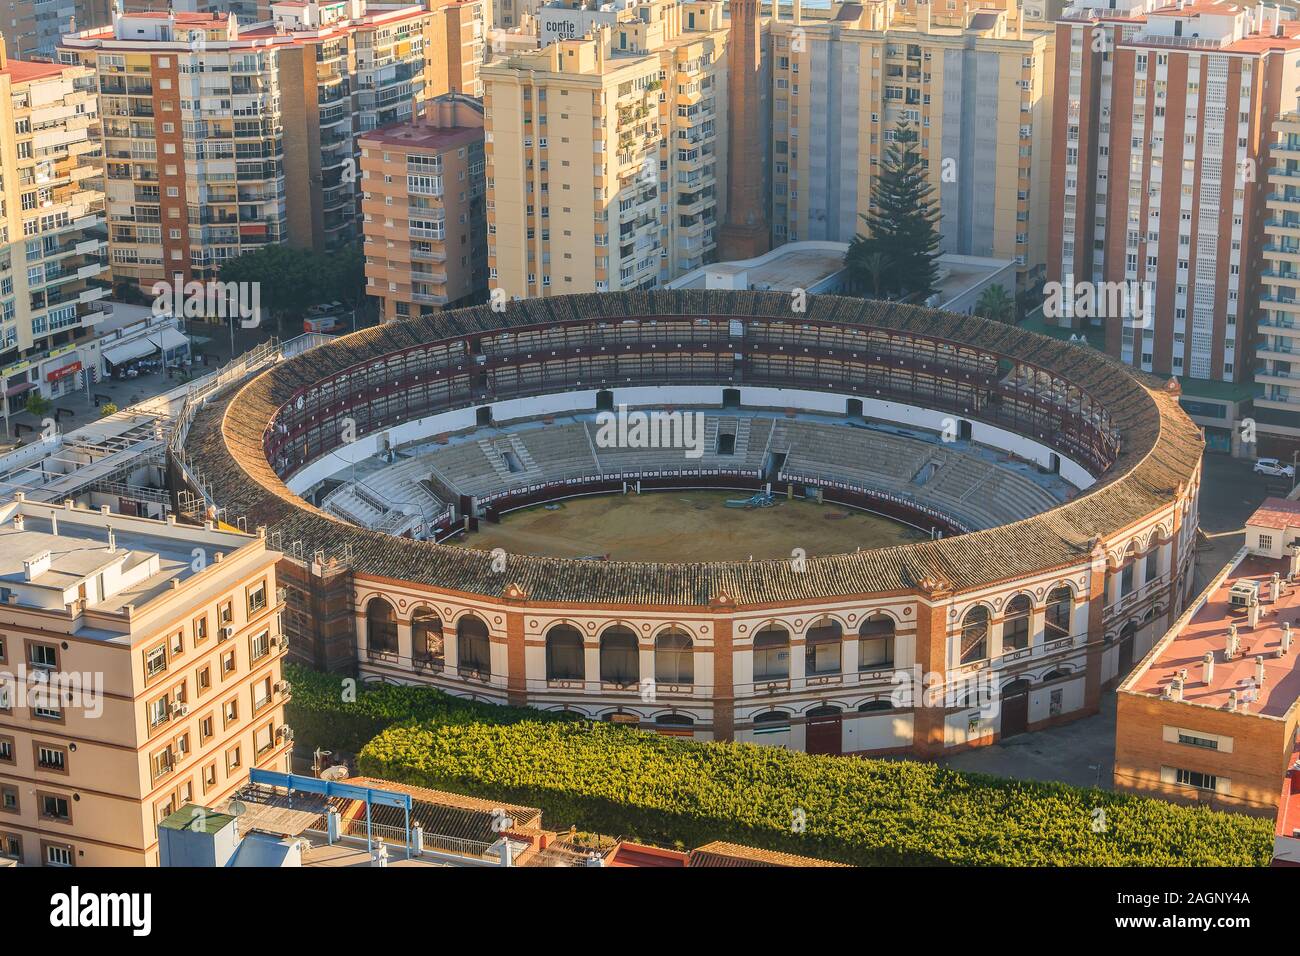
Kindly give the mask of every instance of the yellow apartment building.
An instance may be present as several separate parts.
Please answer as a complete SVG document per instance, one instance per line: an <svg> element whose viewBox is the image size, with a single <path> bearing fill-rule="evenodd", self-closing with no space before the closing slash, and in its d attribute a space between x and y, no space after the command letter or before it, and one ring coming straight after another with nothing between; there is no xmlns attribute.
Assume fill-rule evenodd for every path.
<svg viewBox="0 0 1300 956"><path fill-rule="evenodd" d="M721 0L680 3L652 0L620 13L616 25L595 27L591 35L556 42L537 51L503 56L483 69L486 133L489 284L513 298L654 287L711 260L725 203L726 157L726 31Z"/></svg>
<svg viewBox="0 0 1300 956"><path fill-rule="evenodd" d="M157 823L190 801L219 805L245 784L249 767L289 770L293 734L283 721L289 689L280 676L285 644L281 636L275 568L279 553L269 550L263 537L82 509L24 501L21 496L0 505L0 854L26 865L75 866L157 865Z"/></svg>

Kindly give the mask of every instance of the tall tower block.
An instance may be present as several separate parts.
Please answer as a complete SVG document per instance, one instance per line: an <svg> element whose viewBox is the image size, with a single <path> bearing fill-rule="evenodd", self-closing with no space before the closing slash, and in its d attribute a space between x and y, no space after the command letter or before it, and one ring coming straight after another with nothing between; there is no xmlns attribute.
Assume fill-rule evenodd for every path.
<svg viewBox="0 0 1300 956"><path fill-rule="evenodd" d="M765 186L766 146L762 118L763 114L761 28L759 0L730 0L728 99L728 147L727 209L725 221L719 235L719 257L723 260L747 259L761 254L770 248L770 230L766 211L768 199Z"/></svg>

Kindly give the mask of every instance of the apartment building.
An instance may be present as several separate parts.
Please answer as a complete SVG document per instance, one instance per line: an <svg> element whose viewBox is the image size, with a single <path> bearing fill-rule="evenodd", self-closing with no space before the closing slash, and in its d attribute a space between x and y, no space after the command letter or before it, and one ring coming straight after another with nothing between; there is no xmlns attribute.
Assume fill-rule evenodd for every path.
<svg viewBox="0 0 1300 956"><path fill-rule="evenodd" d="M518 27L531 17L535 21L541 7L545 4L547 0L493 0L490 22L494 29L506 30Z"/></svg>
<svg viewBox="0 0 1300 956"><path fill-rule="evenodd" d="M976 5L952 0L920 5L893 0L832 4L829 20L804 18L799 2L793 5L793 19L773 22L772 228L775 242L812 240L849 242L864 229L861 216L871 211L871 188L882 168L900 121L914 129L939 204L942 253L1014 259L1023 278L1042 270L1047 258L1048 196L1053 80L1051 31L1028 23L1013 0Z"/></svg>
<svg viewBox="0 0 1300 956"><path fill-rule="evenodd" d="M1114 782L1117 789L1226 810L1272 815L1278 811L1283 780L1296 755L1296 731L1300 716L1300 671L1292 638L1300 638L1300 562L1294 546L1300 538L1300 503L1271 497L1246 522L1246 543L1118 689Z"/></svg>
<svg viewBox="0 0 1300 956"><path fill-rule="evenodd" d="M148 286L161 278L214 278L224 261L269 243L286 242L322 250L360 240L357 134L411 119L413 107L449 81L444 73L448 59L432 46L436 15L417 5L367 7L364 0L325 4L288 0L271 5L272 20L244 26L234 14L157 12L116 15L112 26L65 37L62 56L95 67L106 118L102 133L106 160L111 263L115 277ZM474 73L472 61L461 76Z"/></svg>
<svg viewBox="0 0 1300 956"><path fill-rule="evenodd" d="M111 0L0 0L0 31L7 40L10 55L16 58L40 57L44 59L55 59L61 33L107 23L111 15Z"/></svg>
<svg viewBox="0 0 1300 956"><path fill-rule="evenodd" d="M721 0L651 0L621 14L615 27L598 27L591 36L557 42L537 51L504 56L483 69L486 128L489 285L517 297L654 287L704 263L716 250L718 221L725 208L726 156L726 43Z"/></svg>
<svg viewBox="0 0 1300 956"><path fill-rule="evenodd" d="M1267 170L1268 192L1265 198L1267 212L1264 216L1258 321L1259 338L1256 355L1255 380L1260 390L1253 402L1257 454L1290 460L1300 445L1300 323L1300 112L1290 111L1273 123Z"/></svg>
<svg viewBox="0 0 1300 956"><path fill-rule="evenodd" d="M0 387L4 392L3 416L22 407L33 393L54 397L82 386L94 363L78 352L104 316L104 300L108 295L103 186L99 166L99 116L92 71L81 67L8 59L0 39Z"/></svg>
<svg viewBox="0 0 1300 956"><path fill-rule="evenodd" d="M0 745L0 853L29 865L78 866L157 865L157 823L189 802L222 803L246 782L249 768L288 770L293 737L282 716L289 689L281 677L282 641L273 552L262 537L81 509L18 500L0 505Z"/></svg>
<svg viewBox="0 0 1300 956"><path fill-rule="evenodd" d="M1300 60L1300 25L1269 10L1210 0L1163 5L1157 0L1084 0L1069 7L1058 22L1055 65L1057 98L1053 143L1049 278L1072 291L1082 284L1123 283L1144 291L1141 309L1089 309L1090 315L1057 317L1061 324L1102 329L1107 352L1146 371L1194 380L1237 383L1251 382L1266 194L1275 188L1264 173L1274 120L1294 106Z"/></svg>
<svg viewBox="0 0 1300 956"><path fill-rule="evenodd" d="M491 9L489 0L426 0L428 7L433 13L431 46L435 69L426 93L430 97L451 93L462 93L481 98L482 88L479 73L488 56L489 24ZM445 55L445 69L438 61L439 55Z"/></svg>
<svg viewBox="0 0 1300 956"><path fill-rule="evenodd" d="M436 312L442 307L481 301L487 292L487 276L483 114L481 102L462 94L448 94L425 103L419 120L366 133L360 137L367 293L380 300L383 321Z"/></svg>

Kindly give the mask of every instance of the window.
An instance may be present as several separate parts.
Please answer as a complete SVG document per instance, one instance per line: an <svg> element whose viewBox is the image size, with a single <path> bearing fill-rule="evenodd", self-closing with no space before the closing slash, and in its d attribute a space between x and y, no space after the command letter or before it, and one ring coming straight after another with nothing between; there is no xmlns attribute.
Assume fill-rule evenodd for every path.
<svg viewBox="0 0 1300 956"><path fill-rule="evenodd" d="M440 668L444 665L445 653L443 626L441 619L431 608L422 606L415 609L412 614L412 652L417 665L423 664Z"/></svg>
<svg viewBox="0 0 1300 956"><path fill-rule="evenodd" d="M1069 586L1059 586L1051 591L1048 596L1045 617L1045 640L1050 641L1069 636L1071 631L1071 622L1073 602L1073 595Z"/></svg>
<svg viewBox="0 0 1300 956"><path fill-rule="evenodd" d="M1270 535L1260 534L1258 539L1259 543L1259 548L1265 550L1271 550L1273 546L1273 537Z"/></svg>
<svg viewBox="0 0 1300 956"><path fill-rule="evenodd" d="M5 812L16 813L20 811L20 805L18 791L16 787L5 785L0 785L0 810Z"/></svg>
<svg viewBox="0 0 1300 956"><path fill-rule="evenodd" d="M32 667L43 669L53 669L57 667L57 651L53 645L41 644L31 644L29 648L29 661Z"/></svg>
<svg viewBox="0 0 1300 956"><path fill-rule="evenodd" d="M1212 774L1182 769L1176 769L1175 774L1175 779L1178 784L1201 790L1213 791L1217 790L1217 777Z"/></svg>
<svg viewBox="0 0 1300 956"><path fill-rule="evenodd" d="M228 775L242 766L242 761L241 748L237 746L226 752L226 763Z"/></svg>
<svg viewBox="0 0 1300 956"><path fill-rule="evenodd" d="M269 654L270 650L270 642L269 631L264 631L250 639L250 663L260 660Z"/></svg>
<svg viewBox="0 0 1300 956"><path fill-rule="evenodd" d="M981 605L976 605L968 610L963 620L960 641L960 664L968 664L984 660L988 657L987 644L989 616L987 609Z"/></svg>
<svg viewBox="0 0 1300 956"><path fill-rule="evenodd" d="M70 820L70 805L67 797L55 794L39 794L40 816L44 819L66 822Z"/></svg>
<svg viewBox="0 0 1300 956"><path fill-rule="evenodd" d="M1180 730L1177 738L1179 743L1213 750L1219 750L1219 743L1218 739L1208 738L1196 735Z"/></svg>
<svg viewBox="0 0 1300 956"><path fill-rule="evenodd" d="M694 664L693 641L685 631L673 628L661 632L655 639L655 681L667 684L693 684L694 676Z"/></svg>
<svg viewBox="0 0 1300 956"><path fill-rule="evenodd" d="M232 650L223 654L221 658L221 673L223 678L234 672L236 668L236 659L235 652Z"/></svg>
<svg viewBox="0 0 1300 956"><path fill-rule="evenodd" d="M197 672L196 682L199 695L211 689L211 677L210 666L205 666Z"/></svg>
<svg viewBox="0 0 1300 956"><path fill-rule="evenodd" d="M7 736L0 739L0 763L15 763L14 744L14 738Z"/></svg>
<svg viewBox="0 0 1300 956"><path fill-rule="evenodd" d="M37 765L40 769L63 773L67 771L66 762L66 751L62 748L45 745L36 745Z"/></svg>
<svg viewBox="0 0 1300 956"><path fill-rule="evenodd" d="M599 657L600 663L600 680L605 683L611 683L623 686L637 683L639 679L639 655L636 635L630 628L620 625L612 625L604 630L600 637Z"/></svg>
<svg viewBox="0 0 1300 956"><path fill-rule="evenodd" d="M549 628L546 637L546 675L548 680L583 680L585 675L583 639L581 634L575 626L561 623Z"/></svg>
<svg viewBox="0 0 1300 956"><path fill-rule="evenodd" d="M233 605L231 601L227 600L219 606L218 617L220 625L227 625L233 622Z"/></svg>
<svg viewBox="0 0 1300 956"><path fill-rule="evenodd" d="M22 847L21 838L12 834L4 834L0 839L0 854L11 859L22 860Z"/></svg>
<svg viewBox="0 0 1300 956"><path fill-rule="evenodd" d="M208 624L206 615L197 619L193 623L193 640L196 645L207 639L208 635Z"/></svg>
<svg viewBox="0 0 1300 956"><path fill-rule="evenodd" d="M71 847L66 845L46 844L45 864L49 866L62 867L71 867L73 860Z"/></svg>
<svg viewBox="0 0 1300 956"><path fill-rule="evenodd" d="M217 785L217 777L216 764L212 763L203 768L202 775L202 780L203 792L207 793Z"/></svg>
<svg viewBox="0 0 1300 956"><path fill-rule="evenodd" d="M238 707L236 699L233 698L222 705L223 723L223 728L238 720Z"/></svg>
<svg viewBox="0 0 1300 956"><path fill-rule="evenodd" d="M214 722L212 714L208 714L201 720L199 725L200 741L202 743L210 739L214 736Z"/></svg>
<svg viewBox="0 0 1300 956"><path fill-rule="evenodd" d="M767 624L755 634L753 657L753 677L756 682L788 679L790 658L789 633L784 627L776 624Z"/></svg>
<svg viewBox="0 0 1300 956"><path fill-rule="evenodd" d="M813 676L839 673L841 668L841 653L842 627L836 620L827 617L823 617L809 626L805 636L805 671L807 676Z"/></svg>
<svg viewBox="0 0 1300 956"><path fill-rule="evenodd" d="M262 581L247 592L247 601L248 615L251 617L263 609L267 606L267 601L266 582Z"/></svg>
<svg viewBox="0 0 1300 956"><path fill-rule="evenodd" d="M1030 626L1032 615L1032 603L1027 595L1017 594L1008 602L1005 614L1003 628L1003 652L1009 652L1027 649L1030 641Z"/></svg>
<svg viewBox="0 0 1300 956"><path fill-rule="evenodd" d="M375 597L368 602L366 611L367 625L367 645L370 654L396 654L398 650L397 623L393 607L384 599Z"/></svg>
<svg viewBox="0 0 1300 956"><path fill-rule="evenodd" d="M461 618L457 623L458 669L461 675L475 677L482 680L488 679L491 675L490 644L486 622L470 614Z"/></svg>
<svg viewBox="0 0 1300 956"><path fill-rule="evenodd" d="M895 625L891 617L876 612L864 620L859 630L859 670L869 670L893 666L894 648Z"/></svg>
<svg viewBox="0 0 1300 956"><path fill-rule="evenodd" d="M147 678L153 678L167 669L167 657L165 645L160 645L145 653L145 669Z"/></svg>

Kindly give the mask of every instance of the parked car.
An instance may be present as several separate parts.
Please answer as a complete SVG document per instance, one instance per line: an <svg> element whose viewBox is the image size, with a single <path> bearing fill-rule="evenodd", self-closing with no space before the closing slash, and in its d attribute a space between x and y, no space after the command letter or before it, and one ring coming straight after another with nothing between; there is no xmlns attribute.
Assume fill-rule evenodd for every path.
<svg viewBox="0 0 1300 956"><path fill-rule="evenodd" d="M1275 458L1261 458L1256 460L1253 469L1255 473L1276 477L1294 478L1295 474L1294 465L1284 464Z"/></svg>

